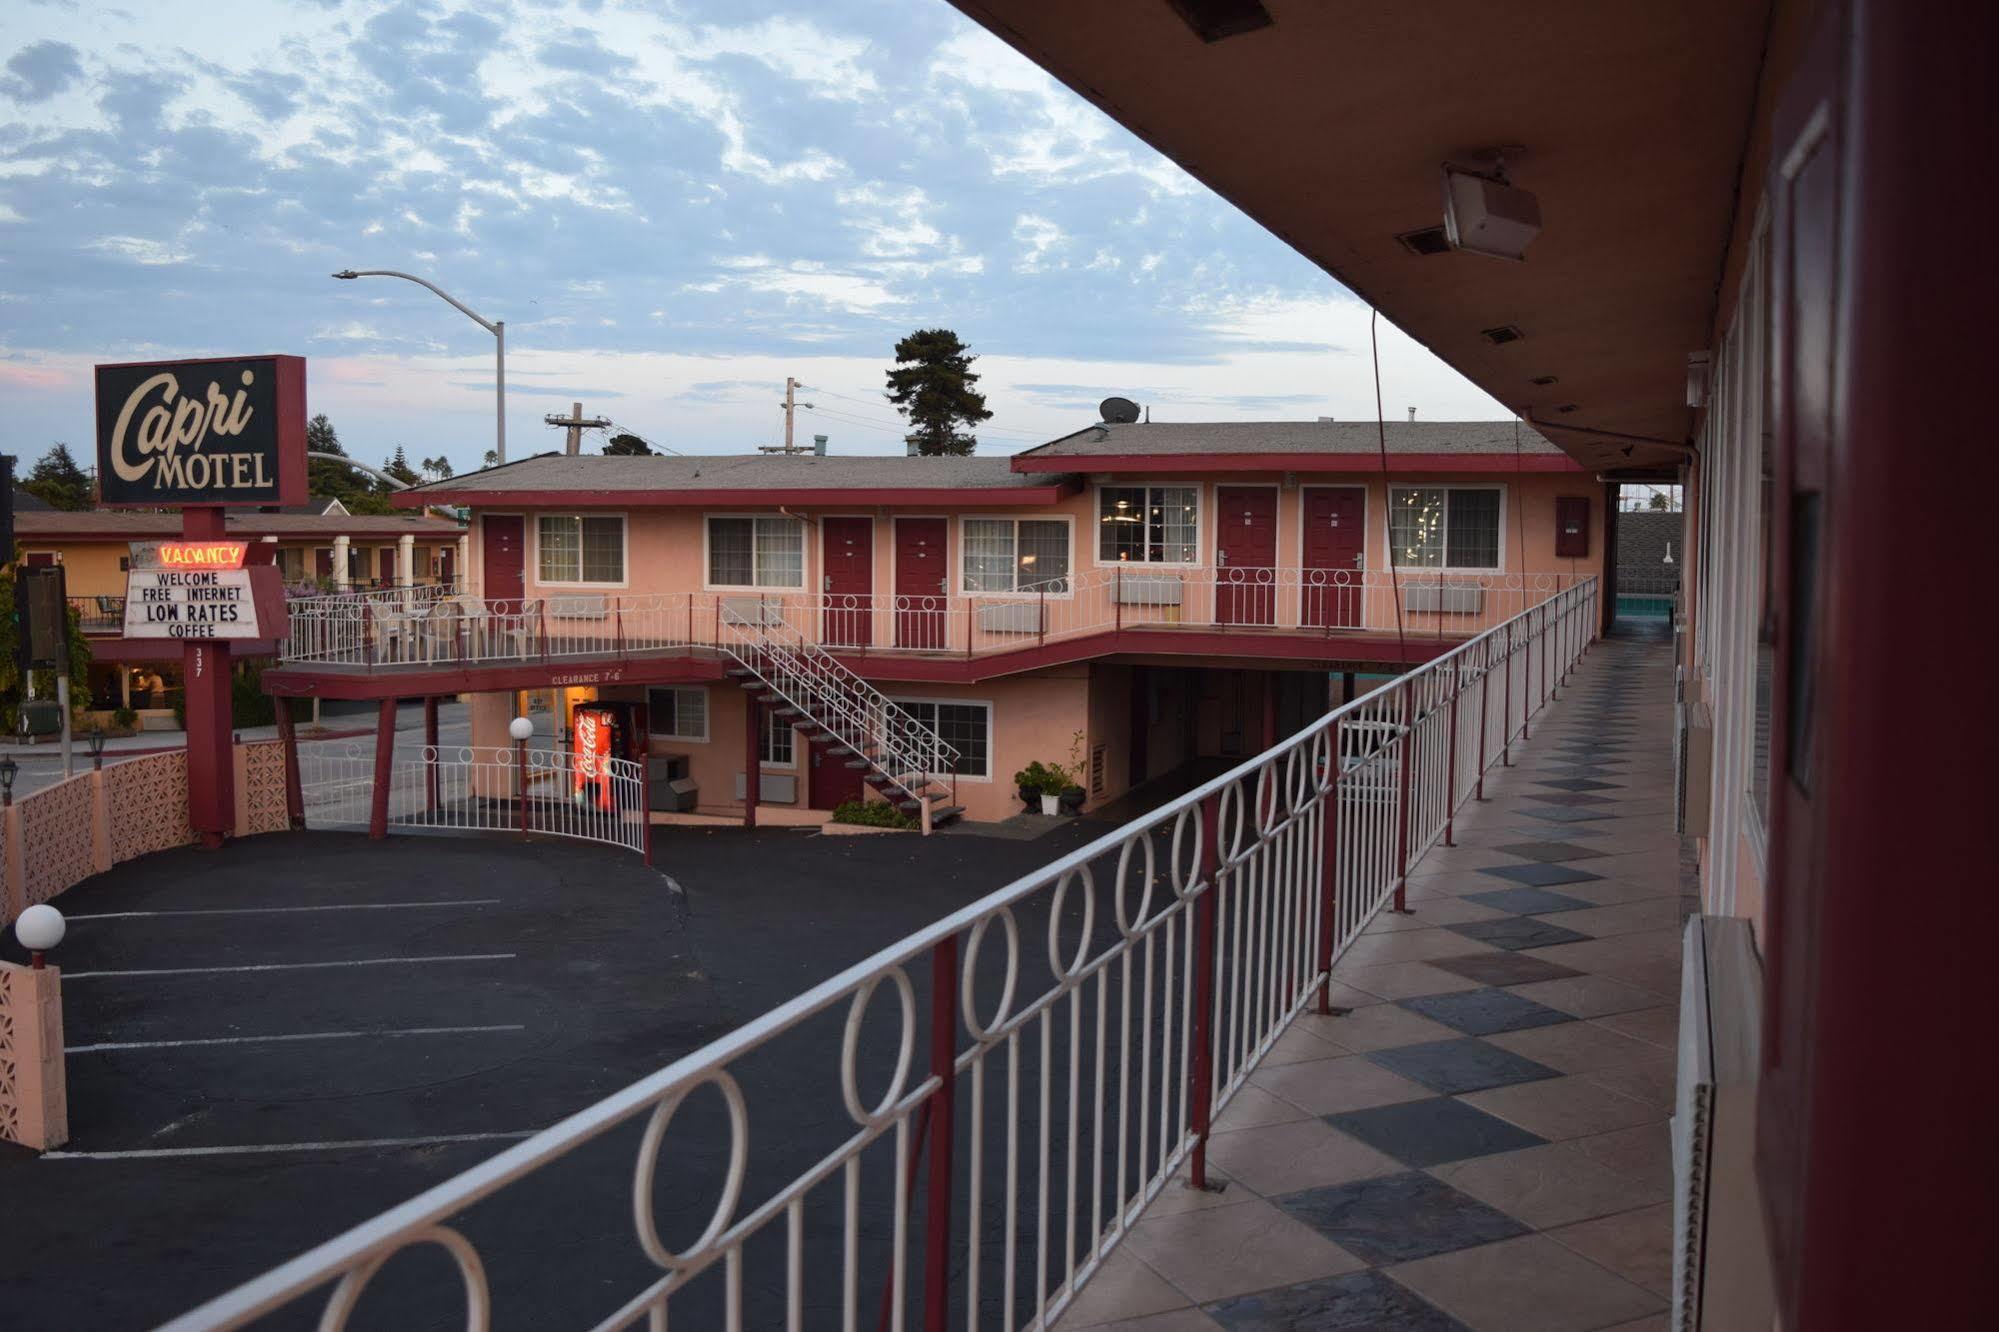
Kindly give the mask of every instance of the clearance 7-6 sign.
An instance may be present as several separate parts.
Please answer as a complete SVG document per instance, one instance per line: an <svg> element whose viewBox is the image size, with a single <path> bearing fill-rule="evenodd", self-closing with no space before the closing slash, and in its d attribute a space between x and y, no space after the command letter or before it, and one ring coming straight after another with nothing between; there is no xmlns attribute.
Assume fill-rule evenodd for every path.
<svg viewBox="0 0 1999 1332"><path fill-rule="evenodd" d="M306 495L304 359L288 356L96 366L97 472L104 507L158 507L200 505L281 505L304 502Z"/></svg>

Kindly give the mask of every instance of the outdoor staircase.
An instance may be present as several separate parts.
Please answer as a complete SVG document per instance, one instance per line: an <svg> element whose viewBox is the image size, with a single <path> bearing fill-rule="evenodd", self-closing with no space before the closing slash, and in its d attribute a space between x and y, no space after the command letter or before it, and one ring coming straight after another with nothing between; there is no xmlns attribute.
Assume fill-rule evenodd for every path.
<svg viewBox="0 0 1999 1332"><path fill-rule="evenodd" d="M726 673L778 717L800 728L813 748L823 748L850 769L861 772L866 785L919 819L925 834L962 816L964 807L954 804L952 774L960 754L934 732L783 620L753 601L746 607L723 606L719 616L723 650L736 662Z"/></svg>

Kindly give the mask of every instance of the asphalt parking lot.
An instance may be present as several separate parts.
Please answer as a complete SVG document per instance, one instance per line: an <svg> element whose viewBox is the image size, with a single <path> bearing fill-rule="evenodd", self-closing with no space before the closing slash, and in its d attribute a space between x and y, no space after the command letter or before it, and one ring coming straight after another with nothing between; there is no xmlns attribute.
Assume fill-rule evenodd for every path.
<svg viewBox="0 0 1999 1332"><path fill-rule="evenodd" d="M355 834L299 833L249 839L212 855L189 849L129 863L61 898L72 929L55 959L63 967L72 1142L47 1156L0 1146L0 1196L22 1201L0 1258L0 1302L8 1327L142 1327L177 1314L451 1175L718 1036L851 962L1103 831L1072 822L1031 841L978 836L826 838L795 830L685 829L659 838L659 873L627 854L585 844L406 835L377 843ZM631 1290L629 1144L578 1156L533 1208L492 1219L478 1237L499 1286L512 1259L545 1261L569 1245L582 1282ZM765 1145L837 1120L837 1087L815 1052L810 1066L778 1067L766 1076L799 1092L757 1124ZM354 1326L453 1326L464 1317L453 1298L429 1312ZM661 1207L706 1216L699 1187ZM583 1242L599 1227L624 1239L617 1255ZM0 953L22 960L9 934Z"/></svg>

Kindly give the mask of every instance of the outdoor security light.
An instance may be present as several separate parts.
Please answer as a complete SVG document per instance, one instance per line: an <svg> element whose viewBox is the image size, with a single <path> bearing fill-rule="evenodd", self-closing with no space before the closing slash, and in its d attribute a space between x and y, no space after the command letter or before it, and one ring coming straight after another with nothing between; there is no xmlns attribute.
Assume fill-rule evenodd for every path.
<svg viewBox="0 0 1999 1332"><path fill-rule="evenodd" d="M60 911L48 904L38 904L25 909L15 922L15 932L20 944L30 952L32 968L39 970L44 968L43 954L59 945L66 933L66 922Z"/></svg>
<svg viewBox="0 0 1999 1332"><path fill-rule="evenodd" d="M4 791L4 800L6 805L12 805L12 792L18 772L18 763L11 757L0 757L0 791Z"/></svg>
<svg viewBox="0 0 1999 1332"><path fill-rule="evenodd" d="M518 716L509 723L509 734L514 741L524 742L531 738L534 732L534 724L530 719L524 716Z"/></svg>
<svg viewBox="0 0 1999 1332"><path fill-rule="evenodd" d="M340 271L332 274L332 278L343 280L352 280L357 279L359 275L356 271L350 269Z"/></svg>

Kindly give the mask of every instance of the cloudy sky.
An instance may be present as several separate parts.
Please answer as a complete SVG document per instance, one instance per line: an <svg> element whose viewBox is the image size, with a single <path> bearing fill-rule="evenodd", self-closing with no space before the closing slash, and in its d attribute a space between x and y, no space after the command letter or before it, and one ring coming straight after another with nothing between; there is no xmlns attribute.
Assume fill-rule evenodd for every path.
<svg viewBox="0 0 1999 1332"><path fill-rule="evenodd" d="M950 325L978 351L995 419L980 431L982 452L1010 452L1090 422L1103 395L1134 396L1165 421L1372 416L1367 310L1327 277L941 1L487 0L150 0L127 9L68 0L6 0L0 42L0 446L30 458L59 438L89 453L90 365L100 361L275 351L308 356L311 408L330 413L352 453L375 459L398 445L473 467L492 439L492 338L420 288L390 279L329 280L342 267L415 270L507 326L511 456L559 445L540 417L573 401L682 452L736 452L777 438L784 376L805 380L818 410L803 416L841 452L900 452L900 428L879 395L894 340L916 326ZM1503 409L1384 323L1384 389L1391 416L1503 417Z"/></svg>

